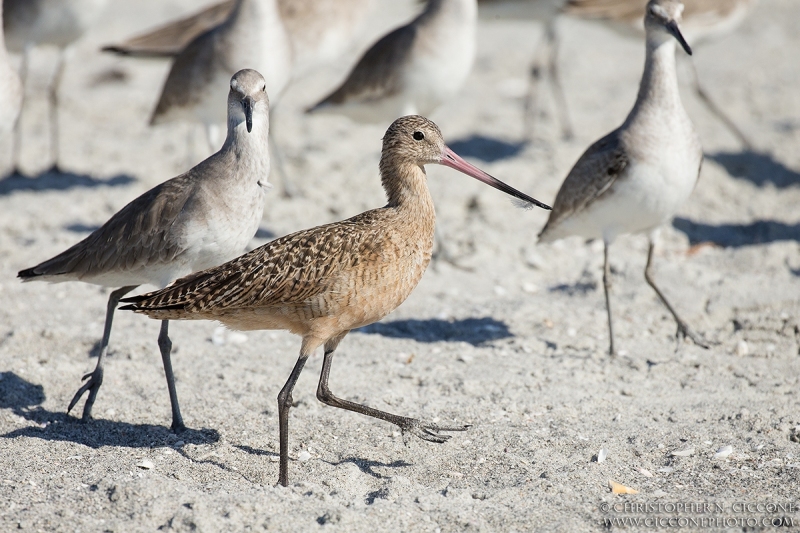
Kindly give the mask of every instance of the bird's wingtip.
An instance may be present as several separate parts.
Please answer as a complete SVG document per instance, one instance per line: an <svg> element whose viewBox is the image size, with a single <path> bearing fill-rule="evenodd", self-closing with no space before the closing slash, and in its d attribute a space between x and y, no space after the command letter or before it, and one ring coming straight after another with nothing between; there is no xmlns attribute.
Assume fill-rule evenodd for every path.
<svg viewBox="0 0 800 533"><path fill-rule="evenodd" d="M106 52L115 54L120 55L128 55L127 50L116 45L105 45L100 48L100 52Z"/></svg>
<svg viewBox="0 0 800 533"><path fill-rule="evenodd" d="M35 278L39 276L35 271L35 266L34 268L30 268L22 270L17 273L17 277L23 281L28 281Z"/></svg>

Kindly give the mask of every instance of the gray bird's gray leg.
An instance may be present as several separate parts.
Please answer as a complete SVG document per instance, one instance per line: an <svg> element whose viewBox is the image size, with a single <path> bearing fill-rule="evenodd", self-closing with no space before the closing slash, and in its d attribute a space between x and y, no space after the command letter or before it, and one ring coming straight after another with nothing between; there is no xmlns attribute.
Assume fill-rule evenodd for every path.
<svg viewBox="0 0 800 533"><path fill-rule="evenodd" d="M114 313L119 302L122 297L138 286L126 286L111 292L108 300L104 331L97 363L94 371L83 376L82 380L88 380L76 393L70 403L67 412L69 413L84 393L89 390L89 395L84 406L82 417L82 421L85 422L91 418L91 411L100 387L103 381L103 364L108 348Z"/></svg>
<svg viewBox="0 0 800 533"><path fill-rule="evenodd" d="M60 52L56 70L49 94L50 106L50 129L51 147L50 145L52 165L50 171L60 173L60 143L59 120L59 92L65 66L67 50L64 50Z"/></svg>
<svg viewBox="0 0 800 533"><path fill-rule="evenodd" d="M699 78L694 62L690 61L690 70L692 74L692 85L695 92L707 108L728 130L742 145L747 150L752 152L755 151L754 146L747 137L741 130L723 111L711 98L700 83Z"/></svg>
<svg viewBox="0 0 800 533"><path fill-rule="evenodd" d="M652 238L649 243L648 256L644 274L647 282L654 290L662 302L667 308L673 316L677 324L676 338L689 337L695 344L708 350L709 347L705 340L700 335L696 333L681 319L655 283L652 273L652 260L654 249L654 243Z"/></svg>
<svg viewBox="0 0 800 533"><path fill-rule="evenodd" d="M615 356L616 352L614 342L613 324L610 297L611 280L610 277L609 250L609 243L604 242L604 266L603 281L606 304L608 320L609 336L610 341L609 348L609 355Z"/></svg>

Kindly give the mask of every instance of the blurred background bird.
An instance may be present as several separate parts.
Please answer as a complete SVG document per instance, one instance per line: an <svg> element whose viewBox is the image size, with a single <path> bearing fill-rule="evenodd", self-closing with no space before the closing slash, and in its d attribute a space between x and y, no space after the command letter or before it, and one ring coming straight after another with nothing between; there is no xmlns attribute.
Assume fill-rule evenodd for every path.
<svg viewBox="0 0 800 533"><path fill-rule="evenodd" d="M108 0L3 0L3 22L6 46L11 52L22 54L21 78L24 86L27 82L31 48L44 45L58 47L59 53L54 75L49 88L49 119L51 172L59 172L60 139L59 132L59 96L64 69L68 58L71 45L82 36L101 14ZM18 164L21 134L17 130L12 161L14 171L19 172Z"/></svg>

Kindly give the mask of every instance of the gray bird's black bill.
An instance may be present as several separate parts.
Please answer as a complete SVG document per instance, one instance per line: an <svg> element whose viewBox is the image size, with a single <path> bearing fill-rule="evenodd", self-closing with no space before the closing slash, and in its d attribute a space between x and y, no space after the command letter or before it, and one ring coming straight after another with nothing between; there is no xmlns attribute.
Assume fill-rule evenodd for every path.
<svg viewBox="0 0 800 533"><path fill-rule="evenodd" d="M680 31L679 27L675 21L671 21L666 25L666 29L671 33L681 45L688 55L692 55L692 50Z"/></svg>
<svg viewBox="0 0 800 533"><path fill-rule="evenodd" d="M247 130L249 134L252 130L253 101L251 97L247 97L242 100L243 111L245 115Z"/></svg>

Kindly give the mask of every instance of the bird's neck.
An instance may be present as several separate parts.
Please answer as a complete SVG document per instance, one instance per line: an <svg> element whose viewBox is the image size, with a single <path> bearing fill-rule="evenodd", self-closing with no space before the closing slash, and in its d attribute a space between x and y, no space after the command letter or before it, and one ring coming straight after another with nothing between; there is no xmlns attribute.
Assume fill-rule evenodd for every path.
<svg viewBox="0 0 800 533"><path fill-rule="evenodd" d="M227 137L220 152L232 158L240 168L245 167L260 177L258 181L267 182L270 170L269 143L268 137L269 127L267 117L254 113L251 133L247 131L245 121L229 120Z"/></svg>
<svg viewBox="0 0 800 533"><path fill-rule="evenodd" d="M242 25L257 25L260 29L264 30L264 21L269 21L278 20L280 16L276 0L238 0L228 20L229 24ZM269 25L265 28L271 28Z"/></svg>
<svg viewBox="0 0 800 533"><path fill-rule="evenodd" d="M472 23L474 24L477 18L477 0L429 0L425 9L419 17L419 23L425 25L429 24L446 25L460 25Z"/></svg>
<svg viewBox="0 0 800 533"><path fill-rule="evenodd" d="M409 222L414 221L430 223L431 227L435 221L435 211L432 199L427 184L427 176L423 167L412 163L395 164L385 157L381 159L380 167L382 184L387 196L388 202L387 207L396 209L410 215Z"/></svg>
<svg viewBox="0 0 800 533"><path fill-rule="evenodd" d="M641 81L636 103L628 118L628 122L640 117L652 115L655 110L661 110L671 113L679 111L684 114L679 93L675 57L675 40L671 38L667 39L659 39L648 36L647 41L645 66Z"/></svg>

